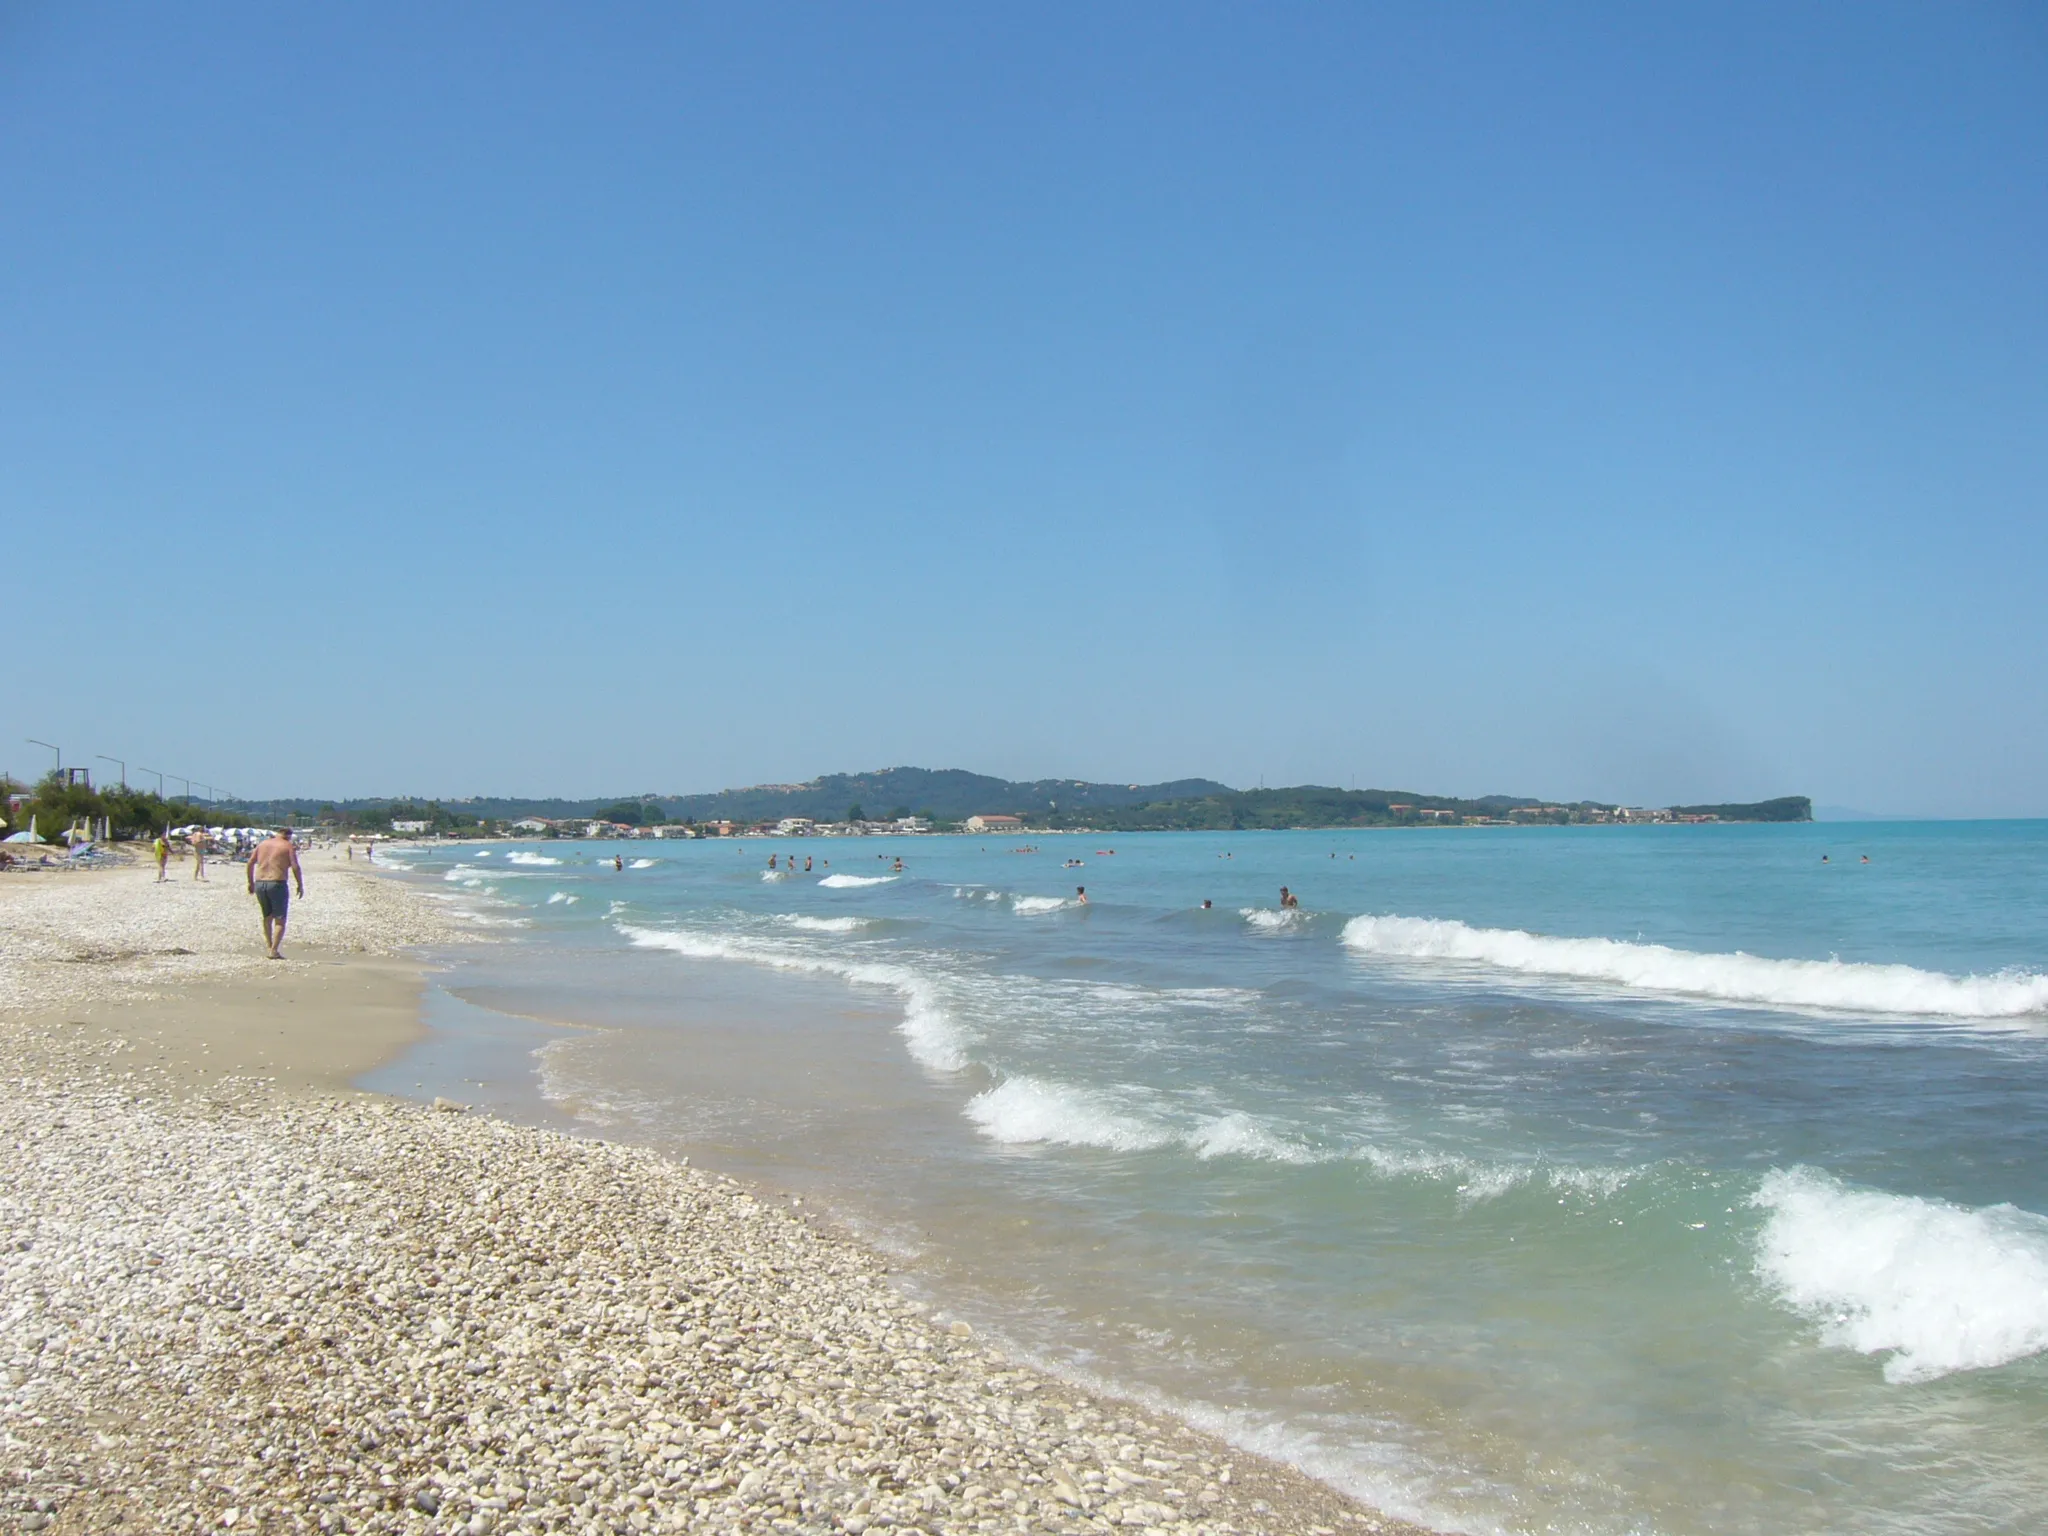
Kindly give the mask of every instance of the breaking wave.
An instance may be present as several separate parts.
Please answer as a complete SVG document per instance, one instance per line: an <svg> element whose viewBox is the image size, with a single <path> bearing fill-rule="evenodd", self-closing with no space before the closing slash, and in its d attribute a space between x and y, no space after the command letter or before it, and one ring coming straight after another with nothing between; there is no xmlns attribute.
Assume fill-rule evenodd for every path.
<svg viewBox="0 0 2048 1536"><path fill-rule="evenodd" d="M653 858L637 858L629 862L627 868L638 869L644 869L653 867L661 861Z"/></svg>
<svg viewBox="0 0 2048 1536"><path fill-rule="evenodd" d="M1767 1174L1753 1202L1770 1213L1757 1240L1757 1270L1788 1307L1819 1322L1823 1343L1868 1354L1889 1353L1882 1374L1893 1383L1925 1381L1955 1372L1994 1367L2048 1349L2048 1218L2005 1204L1973 1209L1940 1201L1851 1188L1819 1169L1795 1168Z"/></svg>
<svg viewBox="0 0 2048 1536"><path fill-rule="evenodd" d="M572 905L577 903L580 899L579 895L561 891L555 891L546 898L545 904L563 904Z"/></svg>
<svg viewBox="0 0 2048 1536"><path fill-rule="evenodd" d="M853 888L873 886L891 882L899 877L892 875L867 877L843 874L834 874L823 878L817 882L820 886L828 888Z"/></svg>
<svg viewBox="0 0 2048 1536"><path fill-rule="evenodd" d="M1934 1015L1965 1019L2011 1018L2048 1011L2048 976L2018 972L1957 976L1897 964L1771 959L1741 953L1705 953L1599 938L1559 938L1519 930L1476 928L1456 920L1367 915L1352 919L1343 930L1343 942L1358 952L1385 956L1474 962L1530 975L1586 980L1739 1003L1876 1013Z"/></svg>
<svg viewBox="0 0 2048 1536"><path fill-rule="evenodd" d="M506 854L507 862L524 865L555 866L561 863L560 859L524 850L516 850Z"/></svg>
<svg viewBox="0 0 2048 1536"><path fill-rule="evenodd" d="M1058 910L1072 904L1069 898L1029 896L1017 896L1012 898L1012 910L1019 915L1040 915Z"/></svg>
<svg viewBox="0 0 2048 1536"><path fill-rule="evenodd" d="M990 1139L1006 1145L1050 1144L1122 1151L1141 1151L1180 1146L1204 1159L1238 1156L1293 1163L1324 1161L1328 1155L1277 1133L1245 1113L1176 1117L1133 1103L1127 1095L1019 1075L1010 1078L970 1100L964 1112Z"/></svg>
<svg viewBox="0 0 2048 1536"><path fill-rule="evenodd" d="M1303 919L1303 911L1298 908L1285 909L1245 908L1240 910L1240 914L1252 928L1262 931L1273 932L1286 930L1299 925Z"/></svg>
<svg viewBox="0 0 2048 1536"><path fill-rule="evenodd" d="M871 923L871 919L847 916L839 917L818 917L800 914L779 914L777 921L799 930L845 934L857 931Z"/></svg>
<svg viewBox="0 0 2048 1536"><path fill-rule="evenodd" d="M1629 1168L1587 1168L1561 1164L1496 1162L1419 1149L1391 1149L1369 1144L1318 1144L1290 1134L1247 1112L1177 1109L1144 1088L1089 1088L1028 1075L1015 1075L971 1099L963 1111L989 1139L1005 1145L1053 1145L1133 1152L1180 1148L1203 1160L1231 1157L1298 1165L1350 1162L1386 1179L1419 1181L1447 1187L1466 1206L1530 1186L1595 1199L1619 1194L1642 1170Z"/></svg>
<svg viewBox="0 0 2048 1536"><path fill-rule="evenodd" d="M958 1071L970 1064L965 1033L946 1011L934 980L904 965L848 961L810 953L799 953L770 943L738 937L714 936L620 924L617 929L637 946L667 950L694 958L735 960L798 973L837 976L852 982L891 989L903 999L904 1015L898 1027L913 1057L926 1067L942 1071Z"/></svg>

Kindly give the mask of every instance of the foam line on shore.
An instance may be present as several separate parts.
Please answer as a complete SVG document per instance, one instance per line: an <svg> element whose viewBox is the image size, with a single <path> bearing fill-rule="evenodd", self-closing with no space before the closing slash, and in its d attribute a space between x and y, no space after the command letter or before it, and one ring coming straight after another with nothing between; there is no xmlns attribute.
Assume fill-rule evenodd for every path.
<svg viewBox="0 0 2048 1536"><path fill-rule="evenodd" d="M1475 1204L1533 1185L1594 1199L1617 1195L1641 1170L1495 1161L1450 1153L1356 1142L1316 1145L1243 1110L1178 1108L1150 1090L1089 1088L1020 1073L971 1098L964 1112L985 1136L1000 1144L1062 1146L1121 1152L1181 1150L1205 1161L1231 1157L1298 1165L1353 1163L1384 1179L1405 1179L1450 1186L1463 1203Z"/></svg>
<svg viewBox="0 0 2048 1536"><path fill-rule="evenodd" d="M1474 927L1457 920L1367 914L1353 919L1343 928L1343 943L1358 953L1398 958L1468 962L1533 976L1613 984L1629 988L1774 1007L1983 1020L2011 1019L2048 1013L2048 976L2019 972L1958 976L1896 964L1763 958L1741 952L1709 953L1601 938L1563 938L1517 930Z"/></svg>
<svg viewBox="0 0 2048 1536"><path fill-rule="evenodd" d="M814 953L801 953L782 946L734 936L713 936L619 924L617 929L635 945L666 950L695 958L737 960L796 973L836 976L855 983L892 989L903 999L904 1015L898 1027L914 1058L929 1069L959 1072L970 1064L966 1035L944 1009L934 981L905 965L840 960Z"/></svg>

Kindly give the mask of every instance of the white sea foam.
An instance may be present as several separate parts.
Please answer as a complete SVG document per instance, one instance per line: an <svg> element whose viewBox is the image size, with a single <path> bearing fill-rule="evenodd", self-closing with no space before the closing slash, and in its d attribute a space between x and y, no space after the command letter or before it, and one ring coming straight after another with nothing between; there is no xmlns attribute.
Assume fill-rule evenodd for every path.
<svg viewBox="0 0 2048 1536"><path fill-rule="evenodd" d="M874 876L870 877L844 874L827 875L816 883L825 888L853 888L873 886L891 882L899 877L894 875Z"/></svg>
<svg viewBox="0 0 2048 1536"><path fill-rule="evenodd" d="M1770 1214L1758 1238L1757 1269L1789 1307L1820 1322L1822 1342L1868 1354L1889 1352L1884 1377L1894 1383L1926 1380L1959 1371L1993 1367L2048 1349L2048 1218L2005 1204L1973 1209L1940 1201L1851 1188L1819 1169L1795 1168L1767 1174L1753 1200Z"/></svg>
<svg viewBox="0 0 2048 1536"><path fill-rule="evenodd" d="M1365 954L1472 962L1533 975L1604 982L1643 989L1770 1006L1977 1019L2008 1018L2048 1012L2048 975L2014 973L1956 976L1894 964L1771 959L1740 953L1705 953L1598 938L1558 938L1516 930L1477 928L1458 921L1370 915L1352 919L1342 932L1345 944Z"/></svg>
<svg viewBox="0 0 2048 1536"><path fill-rule="evenodd" d="M1301 1163L1320 1161L1328 1157L1237 1111L1220 1115L1177 1115L1151 1102L1143 1091L1095 1089L1019 1074L970 1099L964 1112L990 1139L1006 1145L1066 1145L1129 1152L1180 1146L1204 1159L1232 1156Z"/></svg>
<svg viewBox="0 0 2048 1536"><path fill-rule="evenodd" d="M475 853L474 857L480 859L489 858L493 856L492 850L483 850Z"/></svg>
<svg viewBox="0 0 2048 1536"><path fill-rule="evenodd" d="M555 891L546 898L545 904L575 904L581 899L578 895L561 891Z"/></svg>
<svg viewBox="0 0 2048 1536"><path fill-rule="evenodd" d="M760 875L760 879L764 881L778 881L790 878L793 872L778 869L774 870L763 870Z"/></svg>
<svg viewBox="0 0 2048 1536"><path fill-rule="evenodd" d="M1018 896L1012 898L1013 911L1019 915L1040 915L1058 910L1071 904L1068 899L1058 897Z"/></svg>
<svg viewBox="0 0 2048 1536"><path fill-rule="evenodd" d="M653 858L638 858L629 862L627 867L634 869L644 869L653 867L660 861Z"/></svg>
<svg viewBox="0 0 2048 1536"><path fill-rule="evenodd" d="M1524 1187L1546 1187L1557 1192L1595 1199L1610 1197L1620 1192L1642 1171L1634 1168L1590 1168L1566 1164L1494 1161L1452 1152L1414 1147L1391 1147L1370 1143L1354 1147L1345 1154L1384 1178L1418 1180L1449 1185L1465 1205L1496 1199Z"/></svg>
<svg viewBox="0 0 2048 1536"><path fill-rule="evenodd" d="M1285 930L1298 924L1303 916L1300 908L1280 909L1246 908L1240 910L1240 914L1253 928L1268 932Z"/></svg>
<svg viewBox="0 0 2048 1536"><path fill-rule="evenodd" d="M524 865L551 866L559 865L562 861L558 858L523 850L516 850L506 854L507 862Z"/></svg>
<svg viewBox="0 0 2048 1536"><path fill-rule="evenodd" d="M964 1113L993 1140L1008 1145L1047 1144L1096 1147L1119 1151L1147 1150L1171 1144L1176 1138L1171 1130L1103 1092L1017 1075L972 1098Z"/></svg>
<svg viewBox="0 0 2048 1536"><path fill-rule="evenodd" d="M848 916L836 917L818 917L802 914L779 914L776 920L799 930L842 934L855 932L868 925L873 920L864 918Z"/></svg>
<svg viewBox="0 0 2048 1536"><path fill-rule="evenodd" d="M968 1037L945 1009L938 983L933 978L905 965L849 961L812 952L799 952L759 940L621 925L618 930L638 946L667 949L694 958L736 960L799 973L834 975L856 983L894 990L903 1000L904 1016L897 1027L913 1057L926 1067L942 1071L957 1071L969 1065Z"/></svg>

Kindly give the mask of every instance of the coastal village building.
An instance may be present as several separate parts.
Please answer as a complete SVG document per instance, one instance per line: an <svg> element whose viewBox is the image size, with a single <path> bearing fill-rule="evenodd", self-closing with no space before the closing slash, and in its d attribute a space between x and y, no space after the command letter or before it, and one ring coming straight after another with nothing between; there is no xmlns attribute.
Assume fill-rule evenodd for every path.
<svg viewBox="0 0 2048 1536"><path fill-rule="evenodd" d="M394 820L391 824L394 833L405 835L421 835L431 832L433 824L430 820Z"/></svg>
<svg viewBox="0 0 2048 1536"><path fill-rule="evenodd" d="M1021 830L1023 823L1019 816L1001 814L971 815L964 824L968 832L992 832Z"/></svg>
<svg viewBox="0 0 2048 1536"><path fill-rule="evenodd" d="M529 817L510 823L510 830L536 835L544 834L552 828L554 823L544 819L535 817Z"/></svg>

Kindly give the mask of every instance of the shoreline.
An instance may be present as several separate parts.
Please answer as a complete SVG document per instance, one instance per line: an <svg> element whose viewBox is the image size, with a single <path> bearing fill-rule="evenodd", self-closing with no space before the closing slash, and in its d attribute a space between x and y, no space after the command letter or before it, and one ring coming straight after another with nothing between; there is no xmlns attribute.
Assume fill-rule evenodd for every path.
<svg viewBox="0 0 2048 1536"><path fill-rule="evenodd" d="M1005 1357L891 1286L889 1261L787 1203L647 1151L371 1095L352 1081L417 1038L424 967L404 946L475 941L405 883L315 861L282 968L238 956L258 949L235 867L221 870L222 891L168 897L143 869L0 882L0 1067L20 1085L0 1112L0 1136L32 1150L0 1201L0 1507L27 1529L295 1530L974 1530L1255 1532L1416 1531L1310 1478L1133 1403L1093 1393Z"/></svg>

